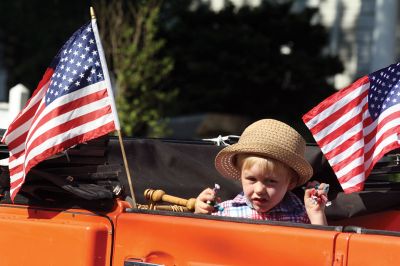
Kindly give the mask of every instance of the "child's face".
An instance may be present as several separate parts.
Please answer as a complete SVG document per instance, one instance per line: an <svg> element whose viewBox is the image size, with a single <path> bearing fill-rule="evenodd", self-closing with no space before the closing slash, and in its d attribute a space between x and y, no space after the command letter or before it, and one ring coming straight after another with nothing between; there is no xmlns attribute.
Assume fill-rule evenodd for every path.
<svg viewBox="0 0 400 266"><path fill-rule="evenodd" d="M245 168L242 167L241 176L241 180L244 194L251 203L255 210L261 212L267 212L281 202L288 189L292 189L294 185L290 176L276 173L278 171L270 171L266 172L264 168L258 163L254 163L251 167Z"/></svg>

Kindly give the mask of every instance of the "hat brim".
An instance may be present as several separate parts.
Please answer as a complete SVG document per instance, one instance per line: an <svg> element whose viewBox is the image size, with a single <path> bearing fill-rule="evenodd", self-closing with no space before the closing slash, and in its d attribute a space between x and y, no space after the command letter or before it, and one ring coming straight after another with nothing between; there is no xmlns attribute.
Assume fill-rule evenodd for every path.
<svg viewBox="0 0 400 266"><path fill-rule="evenodd" d="M222 176L240 180L240 171L235 164L235 156L238 154L253 154L259 156L272 158L281 162L293 169L299 176L296 186L299 186L307 182L313 176L313 170L309 162L304 158L293 152L286 150L272 144L268 145L256 143L251 144L247 143L244 145L237 143L225 148L218 153L215 159L215 166Z"/></svg>

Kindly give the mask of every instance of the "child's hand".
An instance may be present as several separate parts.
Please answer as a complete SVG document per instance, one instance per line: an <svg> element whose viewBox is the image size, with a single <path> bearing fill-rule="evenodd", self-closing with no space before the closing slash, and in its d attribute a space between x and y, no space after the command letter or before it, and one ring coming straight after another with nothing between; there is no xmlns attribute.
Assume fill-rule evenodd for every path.
<svg viewBox="0 0 400 266"><path fill-rule="evenodd" d="M214 211L214 207L208 203L206 202L211 202L215 200L215 190L211 189L212 188L208 188L204 190L203 190L196 199L195 208L195 209L194 213L205 214L209 214L213 212Z"/></svg>
<svg viewBox="0 0 400 266"><path fill-rule="evenodd" d="M314 181L308 183L305 192L304 200L306 209L312 211L324 211L326 203L328 202L327 194L329 186L330 185L328 185L324 183L319 184L318 182Z"/></svg>
<svg viewBox="0 0 400 266"><path fill-rule="evenodd" d="M326 204L328 201L327 192L328 194L329 185L324 183L319 184L318 182L314 181L308 183L305 191L304 200L306 210L310 220L312 224L328 225L327 224L326 218L324 213Z"/></svg>

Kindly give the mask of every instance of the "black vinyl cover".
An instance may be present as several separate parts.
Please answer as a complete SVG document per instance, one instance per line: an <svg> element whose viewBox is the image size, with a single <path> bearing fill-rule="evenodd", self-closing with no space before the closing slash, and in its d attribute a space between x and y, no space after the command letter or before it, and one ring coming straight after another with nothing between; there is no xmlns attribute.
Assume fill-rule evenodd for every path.
<svg viewBox="0 0 400 266"><path fill-rule="evenodd" d="M125 197L130 195L130 191L126 173L124 168L120 145L116 137L98 139L76 146L68 151L69 156L63 156L47 160L36 167L36 169L49 174L41 174L34 171L28 175L27 180L15 202L26 203L44 204L50 202L54 205L67 203L88 208L101 206L111 208L114 197ZM232 198L241 191L240 182L222 177L216 170L214 166L215 155L223 148L208 141L195 141L156 139L124 138L124 145L136 200L140 204L147 204L142 192L148 189L162 189L168 194L184 198L195 198L205 187L212 187L217 183L221 188L219 195L223 201ZM342 219L372 212L380 211L400 206L400 192L386 189L382 190L365 191L358 193L344 194L324 156L317 145L307 145L306 156L314 170L313 179L330 184L329 198L333 203L331 207L326 208L327 216L331 219ZM3 166L0 181L0 186L7 191L8 179L8 174ZM302 199L304 193L302 188L297 188L293 191ZM117 186L122 186L122 193L118 195L114 191Z"/></svg>
<svg viewBox="0 0 400 266"><path fill-rule="evenodd" d="M138 202L146 203L143 197L143 191L148 188L164 190L168 194L186 198L196 197L205 187L213 187L216 182L222 187L219 193L222 200L232 199L241 189L240 183L223 177L217 172L214 166L214 157L223 147L217 146L209 142L199 141L186 141L151 139L125 139L124 143L131 172L131 177ZM329 199L333 201L331 206L325 209L329 220L346 218L399 207L400 203L400 191L396 191L385 188L381 191L371 190L358 193L344 194L330 166L317 145L309 144L306 150L306 157L313 167L314 171L313 180L330 184ZM120 150L116 139L110 139L109 162L114 163L121 162ZM120 179L127 193L128 185L123 171ZM293 191L302 199L304 192L300 186Z"/></svg>

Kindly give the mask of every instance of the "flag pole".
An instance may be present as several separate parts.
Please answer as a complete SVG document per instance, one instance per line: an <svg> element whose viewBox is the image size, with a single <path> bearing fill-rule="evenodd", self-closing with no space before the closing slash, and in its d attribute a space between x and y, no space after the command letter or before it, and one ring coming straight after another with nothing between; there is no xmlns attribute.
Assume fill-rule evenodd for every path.
<svg viewBox="0 0 400 266"><path fill-rule="evenodd" d="M137 208L133 186L131 179L130 171L129 170L128 163L126 155L120 130L117 130L118 136L122 154L123 159L127 176L129 186L131 195L132 197L132 201L131 203L133 208Z"/></svg>
<svg viewBox="0 0 400 266"><path fill-rule="evenodd" d="M116 111L114 107L113 112L115 116L115 121L118 125L116 125L116 129L118 136L119 141L124 164L129 186L130 192L132 198L130 202L133 208L137 208L134 191L129 168L128 165L127 157L125 151L121 133L118 116ZM108 75L108 68L107 71L104 71L104 76L106 77L107 76L109 91L109 92L112 96L111 84L110 79ZM93 7L90 7L90 12L91 18L92 20L96 20L95 12L94 11ZM105 68L107 68L107 64L106 63L105 58L103 58L102 63ZM101 53L104 57L104 52L102 50L102 53ZM103 50L102 47L99 47L99 49ZM100 41L98 46L101 46ZM102 57L101 55L100 58Z"/></svg>

